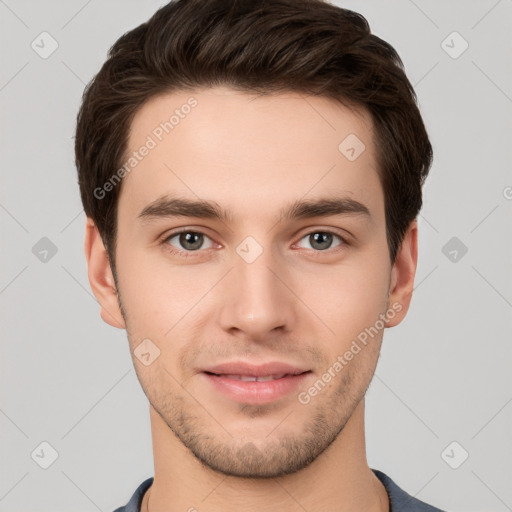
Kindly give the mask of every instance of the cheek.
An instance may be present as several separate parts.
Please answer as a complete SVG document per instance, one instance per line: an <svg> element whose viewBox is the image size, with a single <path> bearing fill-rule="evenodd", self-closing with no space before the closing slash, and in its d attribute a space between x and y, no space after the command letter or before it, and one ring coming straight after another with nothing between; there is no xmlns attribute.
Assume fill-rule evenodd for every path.
<svg viewBox="0 0 512 512"><path fill-rule="evenodd" d="M162 272L156 269L143 257L138 257L134 254L123 251L120 245L118 252L117 263L119 283L122 303L127 315L127 321L131 337L135 343L138 338L150 338L161 332L164 324L168 324L166 330L171 327L172 317L168 317L169 311L173 310L173 299L174 295L169 293L167 280L163 278Z"/></svg>
<svg viewBox="0 0 512 512"><path fill-rule="evenodd" d="M311 309L326 326L325 331L328 339L333 339L340 349L367 327L374 325L379 316L386 309L388 289L388 278L387 269L380 267L376 261L367 264L363 262L357 265L348 264L316 273L307 277L303 274L297 277L297 294Z"/></svg>
<svg viewBox="0 0 512 512"><path fill-rule="evenodd" d="M178 336L182 339L183 330L192 321L197 322L197 316L208 302L208 292L219 278L208 266L182 265L173 265L166 260L163 254L157 255L157 249L151 254L147 251L133 251L129 254L123 253L120 246L118 261L119 282L123 306L127 314L130 337L134 343L145 338L159 340L159 345L168 346L171 339L173 348L179 349L174 340Z"/></svg>

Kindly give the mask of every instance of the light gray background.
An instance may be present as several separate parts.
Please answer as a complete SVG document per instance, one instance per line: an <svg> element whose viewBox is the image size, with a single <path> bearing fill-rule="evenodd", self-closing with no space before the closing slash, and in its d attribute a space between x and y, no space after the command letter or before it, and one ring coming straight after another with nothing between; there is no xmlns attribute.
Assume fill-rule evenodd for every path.
<svg viewBox="0 0 512 512"><path fill-rule="evenodd" d="M374 32L395 46L415 87L435 152L435 161L424 191L424 206L420 218L420 252L415 293L409 315L400 326L386 331L382 354L367 400L367 446L370 466L384 471L412 495L451 511L512 511L511 416L511 241L512 177L510 171L512 81L510 60L512 7L511 0L449 1L351 1L337 3L366 15ZM83 248L85 218L79 198L73 150L75 120L83 88L104 62L107 50L120 35L146 20L165 1L56 1L0 0L1 68L0 72L1 154L0 223L2 228L0 290L1 338L0 404L1 448L0 511L110 511L126 502L138 485L153 473L148 404L134 373L125 333L103 323L89 286ZM46 30L60 45L48 59L41 58L30 46ZM457 59L447 54L441 43L456 30L470 45ZM42 237L48 237L58 250L43 263L31 250ZM469 249L466 255L450 253L442 248L454 236ZM45 441L55 449L59 458L46 470L35 462L51 455ZM444 44L459 53L463 40L450 38ZM470 455L457 470L449 467L460 461L464 450ZM441 453L455 440L456 448Z"/></svg>

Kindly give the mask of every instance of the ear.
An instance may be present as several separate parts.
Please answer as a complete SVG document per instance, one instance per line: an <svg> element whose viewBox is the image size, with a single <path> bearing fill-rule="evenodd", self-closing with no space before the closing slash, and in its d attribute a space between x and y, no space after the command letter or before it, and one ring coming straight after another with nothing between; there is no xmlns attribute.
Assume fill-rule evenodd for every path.
<svg viewBox="0 0 512 512"><path fill-rule="evenodd" d="M121 312L115 287L115 283L107 253L97 227L92 219L87 216L85 236L84 250L88 266L88 276L91 288L96 298L100 305L100 314L102 319L111 326L122 329L126 328L123 316Z"/></svg>
<svg viewBox="0 0 512 512"><path fill-rule="evenodd" d="M414 281L417 265L417 235L418 231L416 218L410 224L405 234L395 262L391 272L390 286L388 306L391 307L395 304L402 306L394 317L386 320L386 327L392 327L399 324L406 316L412 297L414 285ZM398 310L398 307L392 309Z"/></svg>

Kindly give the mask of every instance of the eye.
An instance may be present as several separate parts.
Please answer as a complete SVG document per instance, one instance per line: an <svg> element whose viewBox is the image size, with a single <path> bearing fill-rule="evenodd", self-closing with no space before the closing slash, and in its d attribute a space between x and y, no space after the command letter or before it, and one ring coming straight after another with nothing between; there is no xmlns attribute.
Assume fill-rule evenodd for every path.
<svg viewBox="0 0 512 512"><path fill-rule="evenodd" d="M328 231L316 231L310 233L301 239L301 241L306 240L310 247L301 246L299 241L299 246L304 248L311 249L318 251L323 251L332 248L333 240L336 238L342 242L334 246L335 247L347 243L345 239L339 235Z"/></svg>
<svg viewBox="0 0 512 512"><path fill-rule="evenodd" d="M215 243L205 234L201 232L192 230L185 230L174 233L163 238L161 244L171 253L186 257L191 256L194 252L198 253L202 249L209 249L214 247ZM313 231L301 238L297 245L302 248L310 249L316 252L326 251L340 246L349 245L346 239L340 235L329 231ZM335 243L337 238L338 243Z"/></svg>
<svg viewBox="0 0 512 512"><path fill-rule="evenodd" d="M182 232L175 233L165 238L162 243L177 249L175 251L171 249L171 252L190 252L197 251L200 249L205 249L213 247L213 241L203 233L194 231L180 231ZM205 241L207 245L205 246Z"/></svg>

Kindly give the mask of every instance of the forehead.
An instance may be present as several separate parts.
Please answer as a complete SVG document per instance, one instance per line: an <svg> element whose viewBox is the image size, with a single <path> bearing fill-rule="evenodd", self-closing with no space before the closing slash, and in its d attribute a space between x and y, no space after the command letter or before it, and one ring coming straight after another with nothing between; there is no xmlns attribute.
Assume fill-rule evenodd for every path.
<svg viewBox="0 0 512 512"><path fill-rule="evenodd" d="M191 91L178 91L153 97L139 109L130 126L126 159L132 160L124 179L120 202L138 211L150 202L165 194L217 200L242 209L248 214L251 203L255 212L264 204L268 209L307 195L338 193L379 204L382 194L376 166L373 127L370 115L362 109L353 109L325 97L316 97L290 92L260 96L239 92L225 86Z"/></svg>

